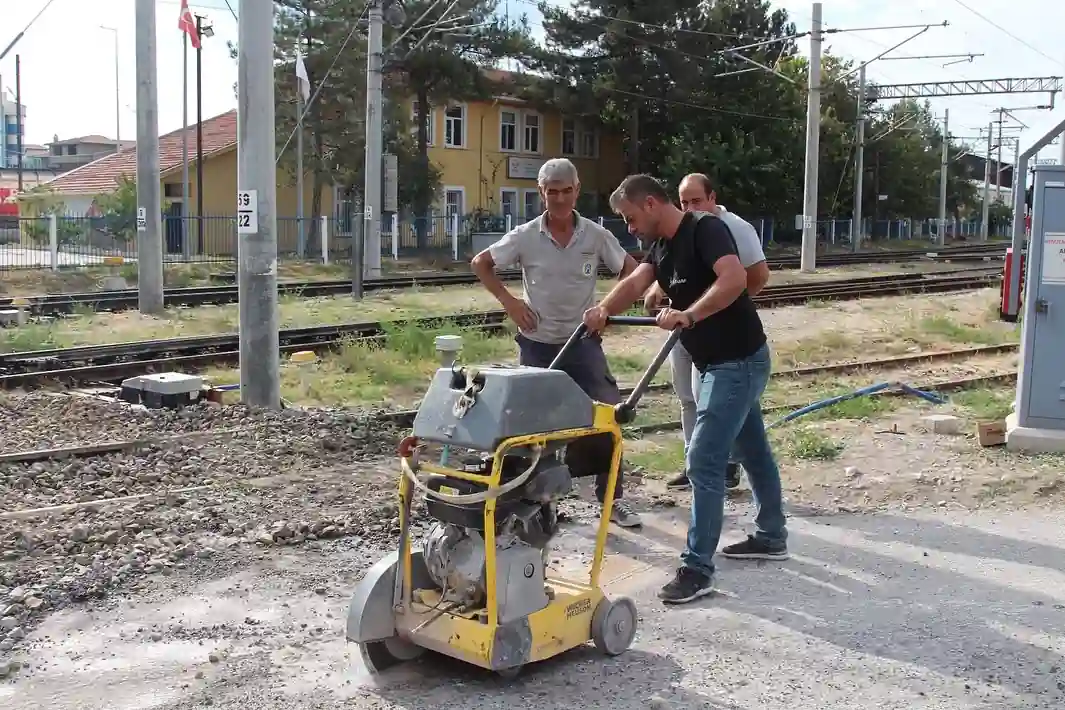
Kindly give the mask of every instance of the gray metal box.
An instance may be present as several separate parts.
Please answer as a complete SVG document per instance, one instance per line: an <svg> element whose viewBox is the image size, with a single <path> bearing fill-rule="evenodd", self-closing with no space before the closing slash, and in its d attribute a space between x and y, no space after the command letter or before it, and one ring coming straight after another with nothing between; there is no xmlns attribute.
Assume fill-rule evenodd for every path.
<svg viewBox="0 0 1065 710"><path fill-rule="evenodd" d="M593 424L593 402L568 375L559 370L523 367L517 368L493 367L480 369L479 373L484 379L484 386L476 397L476 403L461 417L455 415L455 405L463 393L463 389L452 389L453 373L450 368L442 368L437 371L423 399L413 426L413 434L418 438L481 451L493 451L503 439L517 436L575 428L587 428Z"/></svg>
<svg viewBox="0 0 1065 710"><path fill-rule="evenodd" d="M471 234L471 245L473 254L477 254L486 249L501 239L505 235L502 233L479 232Z"/></svg>
<svg viewBox="0 0 1065 710"><path fill-rule="evenodd" d="M1027 255L1026 280L1023 296L1023 323L1022 327L1021 368L1018 380L1016 416L1019 427L1065 431L1065 166L1036 166L1034 171L1031 237Z"/></svg>

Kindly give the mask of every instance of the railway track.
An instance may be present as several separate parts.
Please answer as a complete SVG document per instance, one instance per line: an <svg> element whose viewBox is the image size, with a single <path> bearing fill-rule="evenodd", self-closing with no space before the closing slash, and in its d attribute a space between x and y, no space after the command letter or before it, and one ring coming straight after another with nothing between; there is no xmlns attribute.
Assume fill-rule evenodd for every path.
<svg viewBox="0 0 1065 710"><path fill-rule="evenodd" d="M239 361L239 336L231 333L224 334L21 352L0 355L0 389L31 387L50 382L68 385L83 385L93 383L112 384L132 376L165 371L190 371L213 365L230 364ZM813 300L838 300L921 292L946 292L978 289L994 285L1002 278L998 271L984 268L947 274L913 274L872 277L766 288L755 300L762 307L801 304ZM506 328L506 314L500 310L431 317L396 323L362 322L281 330L280 345L283 353L301 350L328 350L345 341L384 338L390 329L411 327L437 329L445 327L499 330Z"/></svg>
<svg viewBox="0 0 1065 710"><path fill-rule="evenodd" d="M1004 257L1005 244L990 243L970 246L951 247L934 251L902 250L871 253L820 255L818 262L819 266L836 266L872 263L901 263L927 261L970 261ZM114 312L136 309L138 305L138 293L135 288L115 291L44 295L26 298L29 312L36 316L57 317L85 309ZM165 289L164 300L166 307L191 307L235 303L238 299L238 288L234 284ZM364 287L366 291L412 288L416 286L443 286L473 284L478 280L471 272L460 272L374 279L365 281ZM279 282L279 294L301 297L318 297L344 295L351 292L350 280ZM791 269L800 267L799 257L768 259L772 269ZM507 280L521 279L520 271L505 271L500 274ZM14 307L14 298L0 298L0 309Z"/></svg>
<svg viewBox="0 0 1065 710"><path fill-rule="evenodd" d="M972 357L1002 354L1016 352L1019 346L1013 342L994 345L914 354L885 358L833 363L777 371L772 375L774 379L816 376L830 374L843 374L891 369L926 363L945 362ZM15 463L29 463L43 460L98 456L161 445L198 435L185 433L180 435L115 441L107 441L44 449L0 453L0 464ZM919 384L915 386L922 390L945 392L973 387L1012 382L1017 373L997 373L997 374ZM402 426L411 426L416 415L416 409L390 412L379 412L372 415ZM678 421L649 423L626 428L631 431L647 433L681 427ZM796 403L766 407L767 412L798 409L808 403ZM654 383L649 388L649 392L669 392L672 386L668 383ZM624 387L621 391L623 395L630 394L632 387ZM205 436L221 433L216 431L200 434ZM890 396L892 392L885 392L882 396Z"/></svg>

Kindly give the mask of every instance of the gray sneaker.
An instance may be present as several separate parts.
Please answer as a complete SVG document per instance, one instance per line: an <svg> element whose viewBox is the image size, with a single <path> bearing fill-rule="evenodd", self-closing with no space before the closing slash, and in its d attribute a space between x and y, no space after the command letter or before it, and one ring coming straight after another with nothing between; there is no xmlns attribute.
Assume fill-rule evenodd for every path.
<svg viewBox="0 0 1065 710"><path fill-rule="evenodd" d="M622 501L615 501L612 506L611 521L620 526L620 527L631 528L642 526L642 520L638 514L634 512Z"/></svg>

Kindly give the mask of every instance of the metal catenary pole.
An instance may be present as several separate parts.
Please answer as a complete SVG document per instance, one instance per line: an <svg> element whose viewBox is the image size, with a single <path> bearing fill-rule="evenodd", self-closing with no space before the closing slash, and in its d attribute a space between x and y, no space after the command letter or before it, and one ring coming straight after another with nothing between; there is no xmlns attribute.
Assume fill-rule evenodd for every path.
<svg viewBox="0 0 1065 710"><path fill-rule="evenodd" d="M949 165L949 146L950 142L949 123L949 109L944 109L943 137L941 151L940 188L937 235L937 245L944 246L946 242L946 213Z"/></svg>
<svg viewBox="0 0 1065 710"><path fill-rule="evenodd" d="M801 257L801 271L807 273L815 271L816 262L819 140L820 122L822 23L822 3L814 2L812 8L812 30L810 38L810 60L808 76L808 104L807 111L804 198Z"/></svg>
<svg viewBox="0 0 1065 710"><path fill-rule="evenodd" d="M852 250L856 252L860 249L861 240L863 231L862 224L863 220L862 211L864 168L865 120L863 113L864 109L863 103L866 86L866 65L861 65L859 72L859 88L857 108L855 174L855 188L851 230Z"/></svg>
<svg viewBox="0 0 1065 710"><path fill-rule="evenodd" d="M990 178L991 168L992 146L993 124L989 123L987 129L987 135L985 161L983 196L982 212L980 232L981 240L987 241L989 234L988 222L989 218L990 196Z"/></svg>
<svg viewBox="0 0 1065 710"><path fill-rule="evenodd" d="M242 401L249 406L275 408L281 407L276 268L277 264L274 76L273 71L273 4L259 0L240 0L238 20L238 145L238 186L237 201L239 256L238 268L240 379Z"/></svg>
<svg viewBox="0 0 1065 710"><path fill-rule="evenodd" d="M383 135L382 109L383 13L383 0L372 0L368 13L369 22L368 41L366 127L364 206L366 227L364 245L361 256L364 261L363 277L376 278L380 276L381 264L380 238L381 234Z"/></svg>
<svg viewBox="0 0 1065 710"><path fill-rule="evenodd" d="M164 311L161 193L159 154L156 25L156 0L137 0L135 8L136 30L136 57L137 161L136 177L138 210L137 233L138 304L141 313L158 314Z"/></svg>

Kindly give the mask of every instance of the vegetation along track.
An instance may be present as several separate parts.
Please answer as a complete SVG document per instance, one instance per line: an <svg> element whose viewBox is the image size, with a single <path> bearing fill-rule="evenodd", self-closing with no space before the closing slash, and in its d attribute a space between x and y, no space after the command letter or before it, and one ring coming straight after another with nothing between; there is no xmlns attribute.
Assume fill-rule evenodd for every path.
<svg viewBox="0 0 1065 710"><path fill-rule="evenodd" d="M783 370L773 373L773 378L804 377L891 369L932 362L944 362L972 357L1016 352L1018 345L1011 343L922 353L877 359L834 363ZM89 457L129 451L185 440L197 436L211 436L225 432L214 431L197 434L185 433L171 436L85 443L73 446L12 452L0 454L0 464L13 463L30 463L41 460ZM942 392L1009 382L1016 377L1012 372L913 385L921 389ZM417 410L404 411L380 412L371 415L403 427L411 427ZM668 421L634 425L626 430L645 433L679 428L681 423ZM798 403L767 407L766 412L798 408L806 403ZM670 383L656 383L649 386L649 392L671 391ZM631 387L623 387L622 395L631 393Z"/></svg>
<svg viewBox="0 0 1065 710"><path fill-rule="evenodd" d="M233 363L239 361L239 337L233 333L225 334L22 352L0 355L0 388L7 389L36 386L48 382L69 384L114 383L128 377L161 371L190 370L216 364ZM941 292L979 289L997 284L1001 277L998 271L985 268L947 274L913 274L871 277L766 288L755 300L762 307L800 304L813 300L839 300L917 292ZM329 349L346 340L383 339L390 325L378 322L353 323L282 330L279 337L282 352ZM504 311L492 311L415 319L413 324L426 330L445 326L499 330L507 327ZM392 327L409 326L413 322L407 320Z"/></svg>
<svg viewBox="0 0 1065 710"><path fill-rule="evenodd" d="M952 247L930 251L908 249L892 251L819 255L818 266L833 266L874 263L900 263L939 260L970 261L1004 256L1005 244L991 243L975 245ZM51 294L25 298L30 313L39 316L58 316L87 308L98 311L117 311L137 309L138 295L136 288L122 290L67 294ZM239 299L236 285L209 286L166 289L163 297L167 307L190 307L234 303ZM476 283L476 277L470 272L459 272L374 279L364 282L365 290L403 289L416 287L460 285ZM323 280L321 281L285 282L278 285L279 293L305 297L315 297L343 295L351 291L351 280ZM800 267L798 257L769 258L770 267L776 269L791 269ZM505 271L500 274L508 280L520 280L520 271ZM0 298L0 309L13 307L14 298Z"/></svg>

